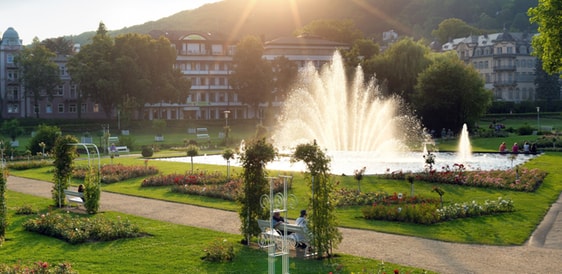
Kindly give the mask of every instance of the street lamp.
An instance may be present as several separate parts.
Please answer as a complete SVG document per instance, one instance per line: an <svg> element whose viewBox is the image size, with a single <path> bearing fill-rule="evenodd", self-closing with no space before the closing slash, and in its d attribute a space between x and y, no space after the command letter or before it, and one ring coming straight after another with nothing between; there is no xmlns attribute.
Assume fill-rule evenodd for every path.
<svg viewBox="0 0 562 274"><path fill-rule="evenodd" d="M3 140L0 140L0 148L1 154L0 158L1 162L1 167L3 170L4 166L4 144ZM1 174L0 174L1 177L3 175Z"/></svg>
<svg viewBox="0 0 562 274"><path fill-rule="evenodd" d="M228 117L230 113L229 109L224 111L225 119L225 146L228 146L228 138L229 132L228 121Z"/></svg>
<svg viewBox="0 0 562 274"><path fill-rule="evenodd" d="M540 107L537 106L536 108L537 112L537 132L540 132L540 117L539 115L540 111Z"/></svg>

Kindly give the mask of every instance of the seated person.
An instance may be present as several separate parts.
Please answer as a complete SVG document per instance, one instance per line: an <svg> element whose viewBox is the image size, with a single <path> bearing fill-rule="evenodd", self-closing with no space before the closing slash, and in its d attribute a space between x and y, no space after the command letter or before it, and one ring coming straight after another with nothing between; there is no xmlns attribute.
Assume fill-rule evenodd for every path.
<svg viewBox="0 0 562 274"><path fill-rule="evenodd" d="M78 190L76 190L80 193L84 193L84 186L85 185L81 184L78 186ZM85 201L83 197L81 197L82 201Z"/></svg>
<svg viewBox="0 0 562 274"><path fill-rule="evenodd" d="M307 221L306 218L307 214L306 210L301 210L300 215L300 217L296 219L296 225L300 226L304 228L305 233L308 233ZM296 239L298 242L297 247L302 248L306 248L306 244L302 243L306 236L299 233L296 233Z"/></svg>
<svg viewBox="0 0 562 274"><path fill-rule="evenodd" d="M286 223L284 219L280 214L280 210L275 209L272 218L272 224L273 228L277 230L280 233L278 234L283 234L283 230L279 225L283 223ZM289 234L291 234L291 232L286 233Z"/></svg>

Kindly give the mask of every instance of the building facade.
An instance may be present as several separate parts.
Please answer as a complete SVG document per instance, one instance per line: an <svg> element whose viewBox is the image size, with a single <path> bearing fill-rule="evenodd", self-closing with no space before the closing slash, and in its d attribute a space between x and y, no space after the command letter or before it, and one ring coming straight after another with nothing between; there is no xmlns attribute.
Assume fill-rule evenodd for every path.
<svg viewBox="0 0 562 274"><path fill-rule="evenodd" d="M155 104L145 104L142 112L137 117L147 120L159 119L172 120L221 120L228 113L230 119L246 119L259 118L261 110L251 108L241 102L229 82L233 66L233 56L238 42L218 33L187 31L153 31L149 34L154 38L167 37L177 52L175 67L179 69L192 83L190 92L182 102L178 103L163 102ZM0 113L2 118L13 118L34 117L37 110L40 118L72 119L78 118L79 112L81 118L106 118L105 113L99 104L81 99L78 85L73 82L67 70L68 56L59 55L52 60L58 65L62 83L51 98L44 96L37 106L33 104L31 98L25 96L24 87L19 78L19 70L13 59L23 47L18 34L12 27L4 32L0 44ZM348 45L308 36L309 37L283 37L265 42L264 54L263 58L270 61L278 57L283 56L296 63L298 68L304 68L309 61L318 68L330 62L335 51L339 49L348 49ZM278 100L273 104L278 106L282 103ZM119 111L114 111L114 115L119 115Z"/></svg>
<svg viewBox="0 0 562 274"><path fill-rule="evenodd" d="M42 118L51 119L75 119L79 118L79 112L81 118L104 118L104 113L97 104L87 100L81 100L79 94L77 85L73 83L66 66L69 57L61 55L57 56L52 60L59 66L59 73L62 83L57 88L51 99L47 96L43 96L37 105L34 104L30 97L25 95L25 88L20 78L20 70L15 62L15 58L23 47L22 42L19 38L19 34L11 27L4 32L0 41L0 117L8 119L15 118L35 117L36 113Z"/></svg>
<svg viewBox="0 0 562 274"><path fill-rule="evenodd" d="M531 55L531 40L533 35L525 33L512 33L505 31L504 32L477 36L473 35L463 38L458 38L442 45L441 51L456 51L458 56L468 64L471 64L481 75L485 82L485 88L491 90L495 101L509 101L513 102L530 101L535 100L535 69L537 58Z"/></svg>

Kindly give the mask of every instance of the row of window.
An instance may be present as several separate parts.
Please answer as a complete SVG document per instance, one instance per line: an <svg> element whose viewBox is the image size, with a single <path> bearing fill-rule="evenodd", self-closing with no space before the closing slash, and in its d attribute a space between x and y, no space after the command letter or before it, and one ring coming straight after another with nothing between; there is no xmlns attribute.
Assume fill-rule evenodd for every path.
<svg viewBox="0 0 562 274"><path fill-rule="evenodd" d="M229 83L229 82L227 77L192 77L190 78L192 86L221 86L228 87Z"/></svg>
<svg viewBox="0 0 562 274"><path fill-rule="evenodd" d="M511 82L514 80L518 82L533 82L535 78L535 76L533 72L516 72L514 73L485 73L481 74L486 83L490 83L498 81Z"/></svg>
<svg viewBox="0 0 562 274"><path fill-rule="evenodd" d="M7 104L7 112L12 114L20 112L20 108L18 103L9 103L11 104ZM68 113L77 113L77 104L68 104ZM53 107L51 103L47 103L46 105L45 103L45 109L44 109L47 114L53 113ZM61 103L60 102L57 106L57 112L60 113L65 113L65 104ZM87 103L83 103L82 105L81 103L81 112L83 113L87 113L88 107ZM92 112L96 113L100 111L99 109L99 105L97 104L93 104L93 107ZM36 105L35 108L36 111L40 109L40 105Z"/></svg>
<svg viewBox="0 0 562 274"><path fill-rule="evenodd" d="M494 64L495 68L500 68L504 67L506 68L511 67L520 68L518 67L525 68L533 68L535 67L536 59L517 59L513 60L511 59L505 60L497 59L499 60L495 60ZM490 61L487 60L483 61L474 61L473 64L474 68L479 69L488 69L489 67L489 62Z"/></svg>

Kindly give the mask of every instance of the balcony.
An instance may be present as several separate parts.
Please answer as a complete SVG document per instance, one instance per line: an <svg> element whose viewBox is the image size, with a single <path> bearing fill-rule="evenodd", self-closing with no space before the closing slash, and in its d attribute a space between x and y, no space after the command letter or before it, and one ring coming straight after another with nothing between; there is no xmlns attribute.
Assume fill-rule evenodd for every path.
<svg viewBox="0 0 562 274"><path fill-rule="evenodd" d="M495 66L493 67L494 71L516 71L516 66L514 65L501 65L499 66Z"/></svg>
<svg viewBox="0 0 562 274"><path fill-rule="evenodd" d="M513 80L506 80L502 81L494 81L493 85L496 87L513 87L517 85L517 81Z"/></svg>

